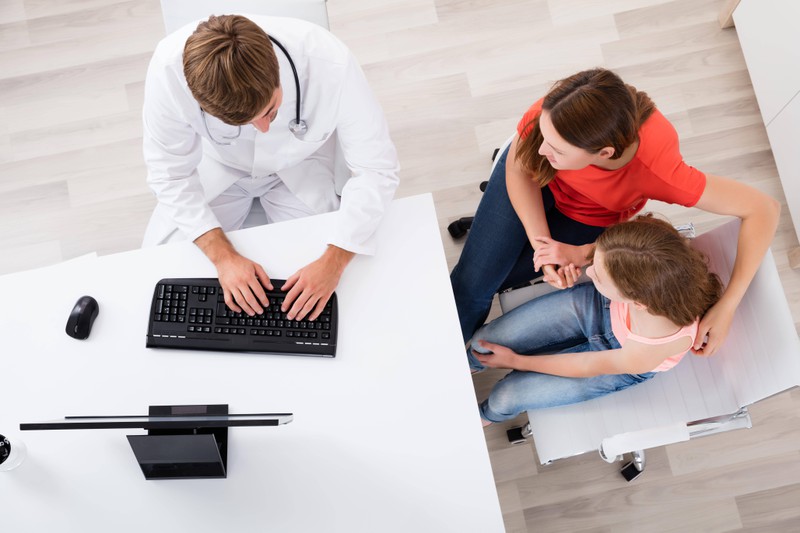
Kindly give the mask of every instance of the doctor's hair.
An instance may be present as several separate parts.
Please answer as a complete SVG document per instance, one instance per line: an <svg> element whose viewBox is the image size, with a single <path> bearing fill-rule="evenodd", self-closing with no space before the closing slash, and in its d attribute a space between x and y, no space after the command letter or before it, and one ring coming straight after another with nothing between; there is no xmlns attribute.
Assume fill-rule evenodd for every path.
<svg viewBox="0 0 800 533"><path fill-rule="evenodd" d="M278 62L270 39L258 25L243 16L235 15L212 16L199 24L194 32L186 41L183 56L183 69L186 80L193 96L203 110L228 124L235 125L244 125L252 120L267 107L280 83Z"/></svg>
<svg viewBox="0 0 800 533"><path fill-rule="evenodd" d="M633 86L625 84L618 75L608 69L596 68L579 72L555 83L543 100L542 109L547 111L555 129L565 141L592 154L596 154L606 147L615 148L611 160L621 157L625 149L638 140L638 130L655 109L655 105L646 93L639 91ZM538 153L543 141L538 115L524 126L516 151L516 158L528 171L532 172L539 186L544 187L555 177L557 170L551 166L546 157Z"/></svg>
<svg viewBox="0 0 800 533"><path fill-rule="evenodd" d="M676 325L686 326L705 314L707 310L720 299L723 287L720 278L709 270L707 258L702 252L690 246L689 240L684 238L670 223L647 214L609 227L596 240L596 249L603 252L604 267L615 286L624 297L644 305L650 313L666 317Z"/></svg>

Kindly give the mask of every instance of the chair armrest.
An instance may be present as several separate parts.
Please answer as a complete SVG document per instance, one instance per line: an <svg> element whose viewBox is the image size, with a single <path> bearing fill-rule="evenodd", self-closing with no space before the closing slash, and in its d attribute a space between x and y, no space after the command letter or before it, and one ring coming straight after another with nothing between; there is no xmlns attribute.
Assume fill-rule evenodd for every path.
<svg viewBox="0 0 800 533"><path fill-rule="evenodd" d="M642 450L679 442L688 441L690 437L689 429L685 423L677 423L666 426L619 434L603 439L600 446L600 454L603 459L610 463L615 461L625 453Z"/></svg>

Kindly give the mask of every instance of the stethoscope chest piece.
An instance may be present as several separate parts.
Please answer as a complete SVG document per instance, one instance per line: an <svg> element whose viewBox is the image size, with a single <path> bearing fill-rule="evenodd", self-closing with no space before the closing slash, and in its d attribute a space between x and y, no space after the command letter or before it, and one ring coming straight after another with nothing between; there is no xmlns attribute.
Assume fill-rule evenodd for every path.
<svg viewBox="0 0 800 533"><path fill-rule="evenodd" d="M306 122L303 120L298 120L295 118L290 121L288 125L289 130L293 133L295 137L302 137L307 133L308 129Z"/></svg>

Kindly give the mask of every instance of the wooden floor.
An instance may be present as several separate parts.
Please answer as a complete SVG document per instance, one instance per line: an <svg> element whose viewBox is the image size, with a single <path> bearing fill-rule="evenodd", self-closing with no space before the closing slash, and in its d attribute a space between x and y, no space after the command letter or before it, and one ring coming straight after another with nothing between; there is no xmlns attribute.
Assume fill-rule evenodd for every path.
<svg viewBox="0 0 800 533"><path fill-rule="evenodd" d="M741 180L785 201L735 30L720 30L717 21L721 0L328 0L332 31L353 49L385 109L403 168L399 197L433 191L449 263L452 267L461 249L444 230L451 219L472 213L481 197L476 184L487 177L492 150L512 133L520 114L556 80L584 68L601 65L614 69L627 81L647 91L678 130L687 162L705 171ZM0 274L45 265L90 252L104 254L137 248L155 201L144 184L140 113L146 64L163 31L159 0L0 0ZM506 444L503 424L485 432L508 531L800 531L800 392L794 390L753 407L754 428L650 451L645 476L627 485L612 466L591 454L540 467L531 446ZM773 249L796 324L800 321L800 272L789 270L786 251L798 243L785 208ZM719 223L721 217L658 204L655 208L677 221L693 220L701 230ZM479 397L485 393L499 374L488 372L475 379Z"/></svg>

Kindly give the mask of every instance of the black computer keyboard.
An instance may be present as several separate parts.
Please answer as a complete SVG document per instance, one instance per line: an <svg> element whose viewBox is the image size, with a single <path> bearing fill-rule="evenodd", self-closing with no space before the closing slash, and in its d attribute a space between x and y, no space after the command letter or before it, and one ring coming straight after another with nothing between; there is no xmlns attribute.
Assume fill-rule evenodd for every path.
<svg viewBox="0 0 800 533"><path fill-rule="evenodd" d="M151 348L170 348L271 353L271 354L334 357L336 352L338 316L337 298L334 292L321 315L315 320L288 320L280 308L286 293L276 290L284 284L283 280L271 279L275 291L266 291L270 302L262 314L251 317L245 313L232 311L225 304L222 290L216 278L182 278L178 279L162 279L155 287L150 313L146 347Z"/></svg>

